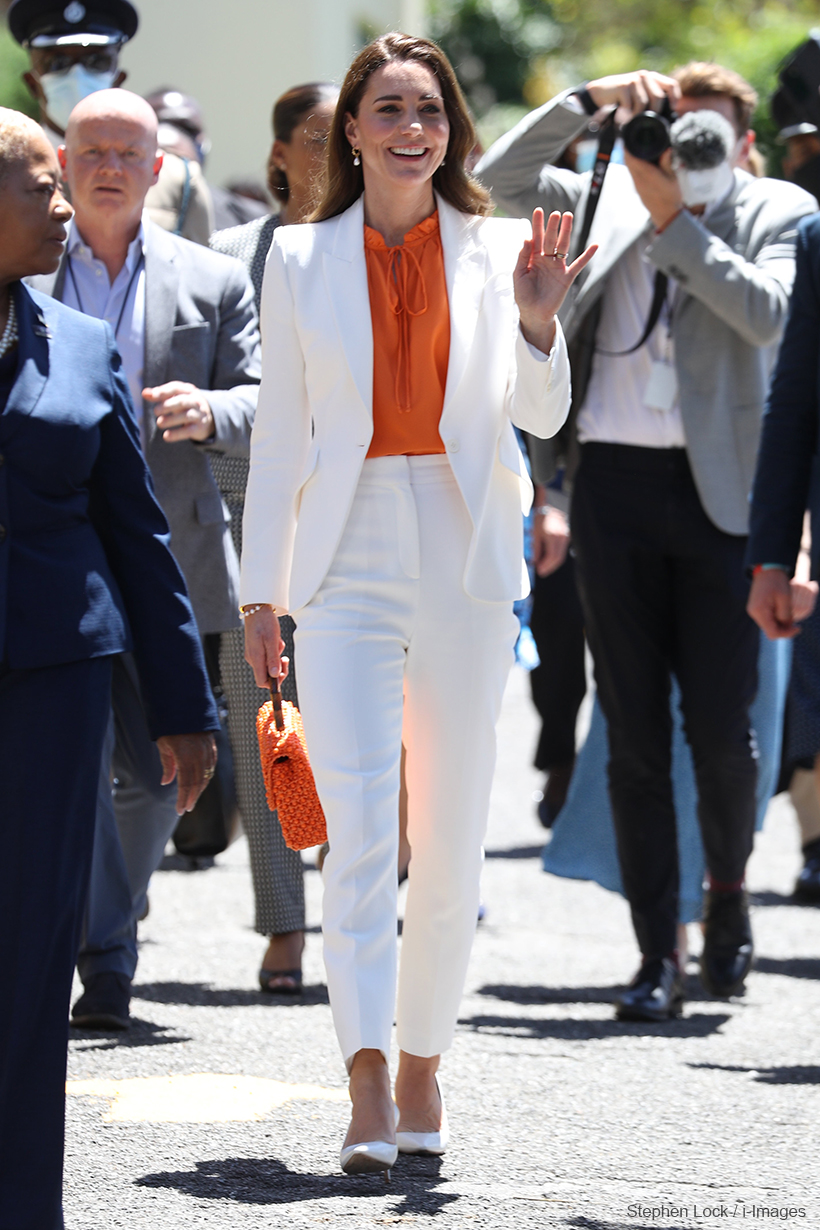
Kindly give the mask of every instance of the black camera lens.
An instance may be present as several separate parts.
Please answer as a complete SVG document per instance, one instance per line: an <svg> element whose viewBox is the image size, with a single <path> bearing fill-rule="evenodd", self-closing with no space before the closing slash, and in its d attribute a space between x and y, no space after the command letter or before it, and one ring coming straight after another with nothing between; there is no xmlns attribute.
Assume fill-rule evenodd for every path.
<svg viewBox="0 0 820 1230"><path fill-rule="evenodd" d="M647 110L635 116L622 127L622 136L626 150L634 157L650 163L657 163L664 152L670 145L670 123L664 116Z"/></svg>

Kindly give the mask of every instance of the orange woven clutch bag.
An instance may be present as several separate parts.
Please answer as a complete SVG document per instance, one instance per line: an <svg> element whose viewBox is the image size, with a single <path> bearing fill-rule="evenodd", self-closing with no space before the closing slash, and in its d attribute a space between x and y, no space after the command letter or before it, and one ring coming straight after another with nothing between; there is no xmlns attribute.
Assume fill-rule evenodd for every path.
<svg viewBox="0 0 820 1230"><path fill-rule="evenodd" d="M296 706L282 699L278 678L270 677L271 700L260 707L257 718L257 731L268 806L277 812L286 845L291 849L300 850L323 844L327 839L326 822L316 789L306 746L301 716Z"/></svg>

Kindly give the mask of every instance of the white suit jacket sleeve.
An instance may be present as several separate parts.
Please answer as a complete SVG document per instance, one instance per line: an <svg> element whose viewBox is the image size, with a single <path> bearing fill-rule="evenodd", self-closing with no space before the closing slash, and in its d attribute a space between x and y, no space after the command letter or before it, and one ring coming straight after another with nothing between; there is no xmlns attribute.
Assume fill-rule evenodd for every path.
<svg viewBox="0 0 820 1230"><path fill-rule="evenodd" d="M283 254L275 238L266 265L261 307L264 364L251 443L251 462L243 522L243 544L240 604L269 603L280 613L287 611L289 583L297 515L296 499L311 443L311 422L305 379L302 348L295 325L292 297Z"/></svg>

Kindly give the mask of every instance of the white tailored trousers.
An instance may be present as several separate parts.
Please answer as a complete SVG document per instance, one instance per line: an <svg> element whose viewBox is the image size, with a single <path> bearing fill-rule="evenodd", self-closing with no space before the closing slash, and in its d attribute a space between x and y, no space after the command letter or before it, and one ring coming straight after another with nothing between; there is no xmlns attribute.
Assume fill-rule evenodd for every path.
<svg viewBox="0 0 820 1230"><path fill-rule="evenodd" d="M295 616L300 701L309 753L326 818L330 850L324 865L323 931L325 964L335 1027L347 1066L360 1048L376 1048L389 1056L397 983L397 858L401 744L405 742L409 840L412 852L402 939L397 1016L399 1047L424 1058L447 1050L452 1043L479 907L479 883L496 749L495 729L518 628L511 602L482 602L468 596L462 583L471 535L471 520L446 456L386 457L366 460L336 556L318 593Z"/></svg>

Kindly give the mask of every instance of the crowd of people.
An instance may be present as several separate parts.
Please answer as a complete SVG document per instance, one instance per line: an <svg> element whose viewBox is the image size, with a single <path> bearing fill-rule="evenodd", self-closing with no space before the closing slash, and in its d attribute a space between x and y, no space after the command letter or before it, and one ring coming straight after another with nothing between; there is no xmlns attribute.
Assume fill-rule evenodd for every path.
<svg viewBox="0 0 820 1230"><path fill-rule="evenodd" d="M299 995L305 923L302 863L268 807L256 740L256 712L272 676L299 706L329 839L322 853L324 957L333 1018L350 1084L353 1117L339 1157L344 1172L388 1174L398 1152L443 1154L450 1134L438 1067L453 1038L479 907L479 881L502 692L525 622L534 641L533 698L543 722L535 764L547 774L539 812L559 874L593 875L626 895L641 956L636 976L617 998L618 1019L665 1022L684 1010L685 922L702 916L701 984L718 999L741 994L754 954L744 875L758 821L778 780L793 790L806 858L797 887L804 900L820 899L820 623L815 613L816 544L820 223L815 196L793 182L765 177L750 125L757 95L737 73L712 63L599 78L557 95L482 154L454 69L432 41L393 33L362 49L341 84L297 84L274 103L266 203L207 184L205 126L196 100L168 86L143 99L125 88L118 52L139 26L130 0L75 4L14 0L8 25L31 56L26 78L42 121L0 110L0 820L4 841L0 941L10 992L0 1028L0 1221L11 1230L60 1228L67 1021L88 1030L125 1030L149 883L179 823L229 763L251 857L263 993ZM580 752L574 736L591 653L598 715ZM400 961L395 932L399 878L408 878ZM672 748L686 737L691 784L684 790ZM400 1058L394 1085L387 1067L395 1015ZM591 819L583 810L605 779L609 797ZM790 680L781 648L801 627ZM580 147L595 133L594 168L581 169ZM694 880L704 893L691 910L683 887ZM84 992L69 1004L75 966Z"/></svg>

